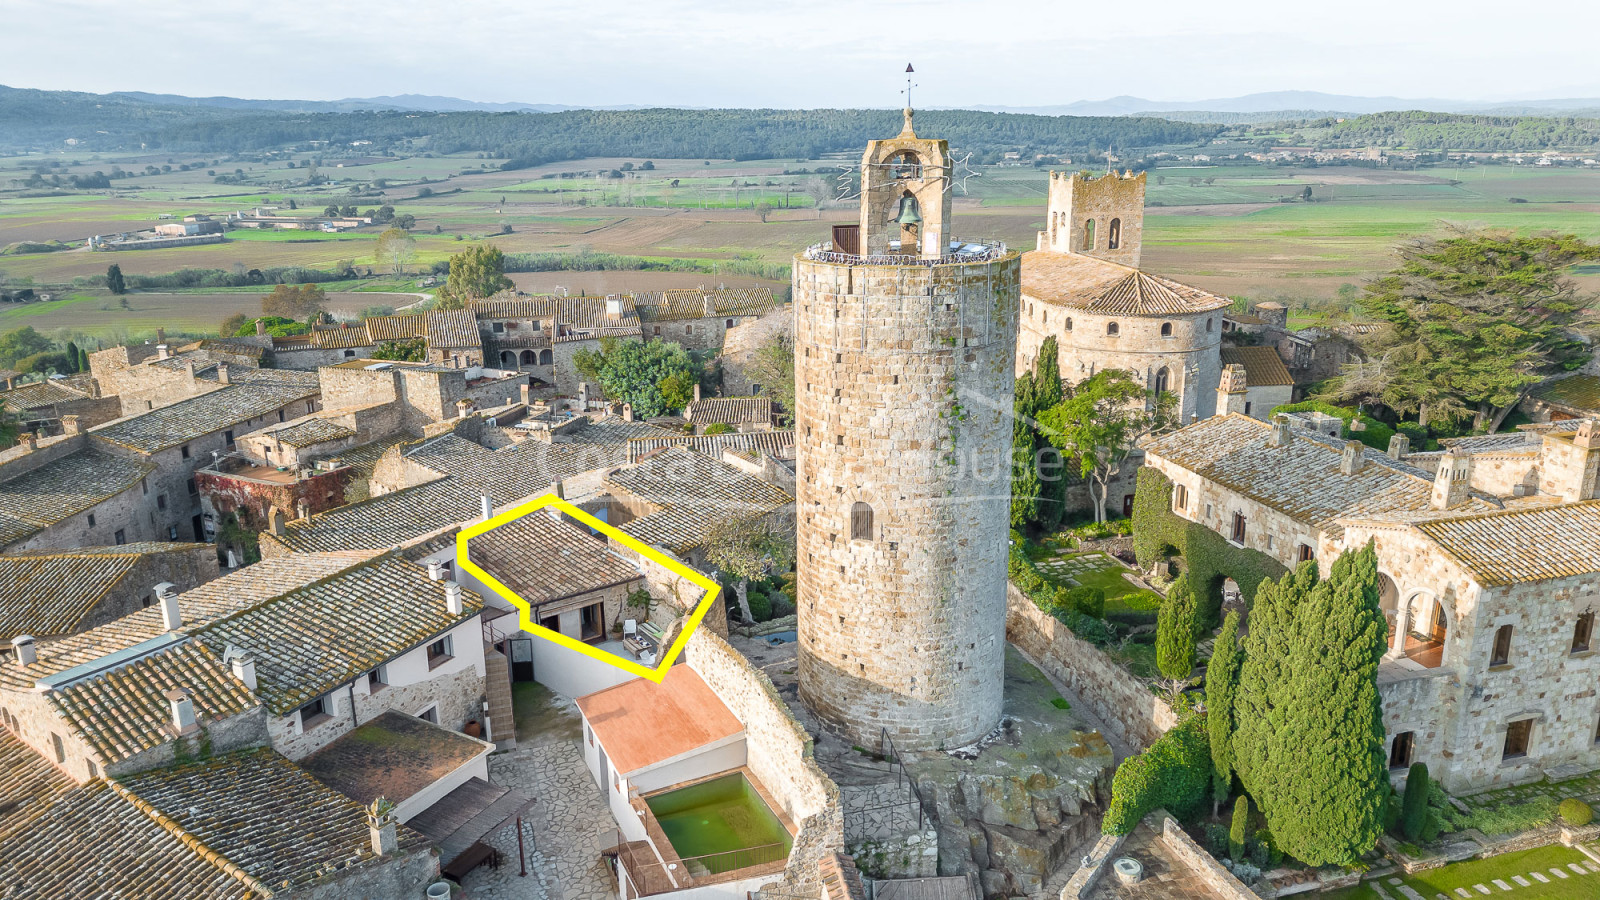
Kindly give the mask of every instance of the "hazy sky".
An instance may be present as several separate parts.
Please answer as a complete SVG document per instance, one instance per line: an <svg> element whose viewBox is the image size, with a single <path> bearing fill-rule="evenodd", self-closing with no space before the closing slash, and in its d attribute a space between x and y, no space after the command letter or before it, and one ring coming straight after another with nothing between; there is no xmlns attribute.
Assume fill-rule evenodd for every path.
<svg viewBox="0 0 1600 900"><path fill-rule="evenodd" d="M801 3L752 0L569 0L330 0L321 3L239 2L130 3L125 0L0 0L0 84L89 91L133 90L258 98L330 99L409 93L445 95L475 100L601 105L758 106L896 106L906 61L918 68L917 106L1046 105L1127 94L1163 100L1205 99L1276 90L1469 99L1600 96L1600 73L1592 46L1600 26L1600 3L1584 0L1511 3L1474 0L1340 0L1307 4L1290 0L1141 0L1132 3L1018 2L1011 0L813 0Z"/></svg>

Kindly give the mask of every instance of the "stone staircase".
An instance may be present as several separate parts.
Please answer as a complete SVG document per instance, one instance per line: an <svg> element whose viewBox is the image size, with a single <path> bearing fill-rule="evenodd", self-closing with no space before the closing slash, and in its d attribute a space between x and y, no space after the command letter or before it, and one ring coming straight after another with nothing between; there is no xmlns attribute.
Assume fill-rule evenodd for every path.
<svg viewBox="0 0 1600 900"><path fill-rule="evenodd" d="M511 750L517 747L513 709L509 663L506 657L490 645L485 645L485 690L490 728L490 736L499 750Z"/></svg>

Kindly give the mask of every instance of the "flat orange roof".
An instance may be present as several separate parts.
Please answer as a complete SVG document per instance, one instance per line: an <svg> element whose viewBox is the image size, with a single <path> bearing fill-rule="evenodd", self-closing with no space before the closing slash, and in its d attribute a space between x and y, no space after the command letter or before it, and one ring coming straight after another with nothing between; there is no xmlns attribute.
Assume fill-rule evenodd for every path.
<svg viewBox="0 0 1600 900"><path fill-rule="evenodd" d="M682 664L671 667L660 684L640 678L576 699L576 703L609 758L613 769L624 776L743 733L744 727L690 666Z"/></svg>

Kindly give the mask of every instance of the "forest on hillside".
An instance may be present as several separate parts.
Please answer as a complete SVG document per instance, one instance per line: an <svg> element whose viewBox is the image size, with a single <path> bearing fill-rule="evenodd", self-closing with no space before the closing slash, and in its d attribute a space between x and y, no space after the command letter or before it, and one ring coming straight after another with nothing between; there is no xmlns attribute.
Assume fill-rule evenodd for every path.
<svg viewBox="0 0 1600 900"><path fill-rule="evenodd" d="M1408 111L1362 115L1342 120L1324 119L1308 123L1301 133L1323 147L1402 147L1427 150L1517 151L1578 150L1600 147L1600 119L1570 117L1461 115Z"/></svg>

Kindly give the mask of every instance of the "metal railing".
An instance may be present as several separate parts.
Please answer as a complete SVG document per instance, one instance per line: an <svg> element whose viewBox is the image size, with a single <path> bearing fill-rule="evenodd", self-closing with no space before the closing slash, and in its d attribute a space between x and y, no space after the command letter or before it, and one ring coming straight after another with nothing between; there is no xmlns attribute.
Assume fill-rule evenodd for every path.
<svg viewBox="0 0 1600 900"><path fill-rule="evenodd" d="M917 819L917 832L923 831L929 824L936 824L938 820L934 810L923 797L913 777L905 767L886 729L880 728L880 751L890 769L896 773L897 785L908 789L909 798L903 801L858 809L843 811L845 829L850 832L852 819L858 821L867 814L889 810L904 810L915 804Z"/></svg>
<svg viewBox="0 0 1600 900"><path fill-rule="evenodd" d="M618 831L617 836L619 877L633 887L636 896L647 896L685 889L693 886L693 882L748 868L786 861L790 850L789 844L779 842L691 857L675 857L675 862L668 862L647 836L644 841L630 842Z"/></svg>
<svg viewBox="0 0 1600 900"><path fill-rule="evenodd" d="M831 249L832 242L823 242L807 248L801 253L804 258L815 261L836 264L859 266L908 266L915 265L928 267L955 264L984 262L1002 258L1008 251L1003 242L983 242L982 250L953 253L933 258L923 258L916 254L888 254L860 255L837 252Z"/></svg>

